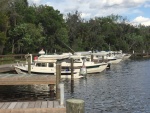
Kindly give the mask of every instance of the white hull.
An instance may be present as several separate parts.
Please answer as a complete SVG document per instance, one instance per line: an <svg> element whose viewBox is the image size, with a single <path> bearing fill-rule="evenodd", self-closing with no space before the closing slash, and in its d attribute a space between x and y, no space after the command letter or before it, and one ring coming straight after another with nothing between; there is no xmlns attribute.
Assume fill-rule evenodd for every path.
<svg viewBox="0 0 150 113"><path fill-rule="evenodd" d="M130 54L128 55L123 56L124 61L126 59L128 59L132 56Z"/></svg>
<svg viewBox="0 0 150 113"><path fill-rule="evenodd" d="M66 78L71 79L71 75L61 75L61 78L68 79ZM79 73L75 73L74 76L74 78L81 78L85 76L81 76Z"/></svg>
<svg viewBox="0 0 150 113"><path fill-rule="evenodd" d="M122 61L122 59L116 59L108 61L108 63L112 64L116 64Z"/></svg>
<svg viewBox="0 0 150 113"><path fill-rule="evenodd" d="M87 68L87 74L96 73L102 72L103 71L107 68L107 64L104 64L97 67L93 68Z"/></svg>
<svg viewBox="0 0 150 113"><path fill-rule="evenodd" d="M56 75L56 71L54 69L44 68L44 69L40 67L39 68L37 67L32 68L34 67L31 68L31 73L36 74L43 74ZM19 74L22 73L20 74L28 73L28 68L24 66L15 66L15 69L18 74ZM71 78L71 71L61 71L61 78ZM80 76L79 74L79 70L76 69L74 72L74 78L80 78L85 76Z"/></svg>

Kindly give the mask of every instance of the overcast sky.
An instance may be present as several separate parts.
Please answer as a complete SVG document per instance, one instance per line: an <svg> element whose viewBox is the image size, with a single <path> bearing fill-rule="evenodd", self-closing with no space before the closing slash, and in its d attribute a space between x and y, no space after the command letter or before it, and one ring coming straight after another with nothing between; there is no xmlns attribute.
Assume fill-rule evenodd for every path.
<svg viewBox="0 0 150 113"><path fill-rule="evenodd" d="M139 23L143 24L147 26L150 25L150 0L28 0L31 5L34 3L34 4L39 5L44 4L42 5L47 5L52 6L55 10L59 10L61 13L65 15L70 12L71 13L77 11L81 13L82 13L82 18L87 19L97 17L107 16L112 14L117 15L119 15L125 17L131 22L135 24L139 24Z"/></svg>

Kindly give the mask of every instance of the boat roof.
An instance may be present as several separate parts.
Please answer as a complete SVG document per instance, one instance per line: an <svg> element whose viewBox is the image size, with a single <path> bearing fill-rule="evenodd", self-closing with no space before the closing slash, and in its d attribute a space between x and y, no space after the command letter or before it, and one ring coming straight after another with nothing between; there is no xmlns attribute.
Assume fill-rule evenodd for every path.
<svg viewBox="0 0 150 113"><path fill-rule="evenodd" d="M76 59L79 58L77 59L82 58L86 58L86 56L77 55L74 55L70 56L70 58Z"/></svg>
<svg viewBox="0 0 150 113"><path fill-rule="evenodd" d="M56 63L58 61L56 60L51 60L53 59L49 60L42 60L38 59L33 61L36 63Z"/></svg>
<svg viewBox="0 0 150 113"><path fill-rule="evenodd" d="M78 55L91 55L92 52L90 51L82 51L80 52L76 52L73 54Z"/></svg>
<svg viewBox="0 0 150 113"><path fill-rule="evenodd" d="M37 58L40 60L60 60L64 59L69 58L69 55L42 55Z"/></svg>

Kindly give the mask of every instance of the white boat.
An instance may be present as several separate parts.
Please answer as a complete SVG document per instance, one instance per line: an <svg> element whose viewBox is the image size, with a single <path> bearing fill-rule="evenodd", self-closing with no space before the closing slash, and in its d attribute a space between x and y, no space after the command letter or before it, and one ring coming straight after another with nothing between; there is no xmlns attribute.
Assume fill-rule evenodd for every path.
<svg viewBox="0 0 150 113"><path fill-rule="evenodd" d="M108 63L113 64L117 64L121 62L122 60L122 58L109 57L107 57Z"/></svg>
<svg viewBox="0 0 150 113"><path fill-rule="evenodd" d="M56 55L52 55L50 56L44 55L42 56L41 54L41 56L34 60L34 61L31 66L31 73L34 74L43 74L56 75L56 63L58 59L61 60L65 58L67 58L67 56L61 55L62 56L58 55L60 56ZM16 71L19 72L17 73L23 72L27 73L28 71L28 64L24 64L26 65L18 65L14 66ZM71 78L71 70L66 69L62 69L64 70L61 70L61 78ZM79 75L79 68L77 71L77 69L73 71L74 75L74 78L80 78L84 76Z"/></svg>
<svg viewBox="0 0 150 113"><path fill-rule="evenodd" d="M123 59L125 60L130 58L131 56L131 54L123 54Z"/></svg>
<svg viewBox="0 0 150 113"><path fill-rule="evenodd" d="M116 64L122 61L122 55L114 53L115 52L109 51L110 52L100 51L102 52L93 53L94 57L93 57L95 61L104 61L108 63L109 64Z"/></svg>
<svg viewBox="0 0 150 113"><path fill-rule="evenodd" d="M83 65L84 62L84 66L85 66L87 70L87 74L92 73L97 73L101 72L106 69L108 64L106 63L95 63L89 60L91 59L86 57L86 56L77 55L73 55L69 57L73 59L74 59L74 63L73 64L75 69L81 69L81 68ZM66 68L68 67L69 68L71 64L70 61L70 59L67 59L65 60L61 63L62 69L63 67Z"/></svg>

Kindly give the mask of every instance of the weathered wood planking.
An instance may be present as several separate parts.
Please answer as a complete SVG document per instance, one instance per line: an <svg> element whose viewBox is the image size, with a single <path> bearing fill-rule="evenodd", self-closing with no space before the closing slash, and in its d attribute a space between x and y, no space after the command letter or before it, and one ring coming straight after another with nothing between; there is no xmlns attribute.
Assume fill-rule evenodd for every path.
<svg viewBox="0 0 150 113"><path fill-rule="evenodd" d="M0 113L66 113L66 108L32 108L28 109L6 109L0 110Z"/></svg>
<svg viewBox="0 0 150 113"><path fill-rule="evenodd" d="M4 75L0 74L0 85L27 85L42 84L56 84L56 76L50 75L36 75L20 74L6 74Z"/></svg>
<svg viewBox="0 0 150 113"><path fill-rule="evenodd" d="M0 73L8 72L13 71L15 71L15 68L13 67L1 67L0 69Z"/></svg>
<svg viewBox="0 0 150 113"><path fill-rule="evenodd" d="M57 101L32 101L30 102L0 102L0 113L66 113L66 108L55 103L60 103Z"/></svg>

